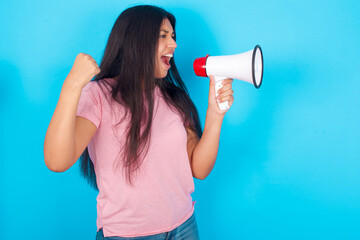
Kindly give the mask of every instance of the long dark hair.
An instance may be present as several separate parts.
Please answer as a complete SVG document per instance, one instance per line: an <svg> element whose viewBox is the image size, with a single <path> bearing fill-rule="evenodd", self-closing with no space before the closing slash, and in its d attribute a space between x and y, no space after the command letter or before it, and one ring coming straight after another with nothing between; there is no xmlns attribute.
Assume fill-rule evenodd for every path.
<svg viewBox="0 0 360 240"><path fill-rule="evenodd" d="M197 109L192 101L184 84L180 77L173 58L170 61L171 66L166 77L162 79L157 79L154 77L155 71L155 59L160 29L163 20L167 18L171 24L175 33L175 17L171 14L163 9L158 7L147 5L141 5L133 7L127 9L120 14L113 27L108 40L100 66L101 72L95 77L94 81L98 81L105 78L112 78L116 80L115 84L110 85L112 98L126 109L126 114L122 118L124 121L126 115L130 114L130 121L127 127L126 138L126 143L123 149L124 158L122 160L128 182L131 183L131 174L140 167L142 161L148 150L151 130L154 105L154 100L153 89L157 85L169 106L175 108L181 115L185 126L196 132L200 138L202 133ZM96 178L94 170L94 166L89 156L87 147L81 157L81 171L91 185L97 188Z"/></svg>

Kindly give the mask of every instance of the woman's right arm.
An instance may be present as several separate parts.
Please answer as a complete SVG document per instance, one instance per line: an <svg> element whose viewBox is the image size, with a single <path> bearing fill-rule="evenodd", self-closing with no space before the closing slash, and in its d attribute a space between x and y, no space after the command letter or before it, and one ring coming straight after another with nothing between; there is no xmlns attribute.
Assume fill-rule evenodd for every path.
<svg viewBox="0 0 360 240"><path fill-rule="evenodd" d="M68 169L77 161L95 133L97 128L92 122L84 118L76 116L77 107L79 102L80 96L83 88L100 70L95 60L90 56L86 54L80 53L76 58L71 70L64 82L57 105L46 133L44 145L44 156L46 166L51 170L57 172L62 172Z"/></svg>

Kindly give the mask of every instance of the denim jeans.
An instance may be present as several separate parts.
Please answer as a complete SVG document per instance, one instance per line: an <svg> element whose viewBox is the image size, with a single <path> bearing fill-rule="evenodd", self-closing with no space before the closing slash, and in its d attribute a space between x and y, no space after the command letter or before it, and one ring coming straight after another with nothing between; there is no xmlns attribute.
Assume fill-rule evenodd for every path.
<svg viewBox="0 0 360 240"><path fill-rule="evenodd" d="M129 237L131 238L123 237L104 237L102 228L98 231L96 236L96 240L199 240L199 236L196 221L194 213L190 218L181 225L173 230L169 232L162 233L154 235L138 237Z"/></svg>

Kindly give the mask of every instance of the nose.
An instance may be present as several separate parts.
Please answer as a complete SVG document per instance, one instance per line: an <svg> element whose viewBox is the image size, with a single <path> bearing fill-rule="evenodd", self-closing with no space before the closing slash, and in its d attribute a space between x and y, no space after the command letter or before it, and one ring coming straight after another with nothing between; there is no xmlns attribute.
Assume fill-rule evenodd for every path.
<svg viewBox="0 0 360 240"><path fill-rule="evenodd" d="M170 38L169 43L168 41L167 47L172 48L174 48L174 50L177 46L176 41L172 38Z"/></svg>

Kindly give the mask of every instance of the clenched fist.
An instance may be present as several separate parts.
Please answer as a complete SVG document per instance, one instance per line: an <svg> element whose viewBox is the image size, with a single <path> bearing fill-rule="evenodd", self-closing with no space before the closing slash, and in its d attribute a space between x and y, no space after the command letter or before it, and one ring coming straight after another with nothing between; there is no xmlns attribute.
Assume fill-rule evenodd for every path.
<svg viewBox="0 0 360 240"><path fill-rule="evenodd" d="M82 88L96 75L100 72L100 68L98 66L96 62L90 55L82 53L81 53L77 55L77 56L70 72L66 80L69 85L75 86L79 86Z"/></svg>

